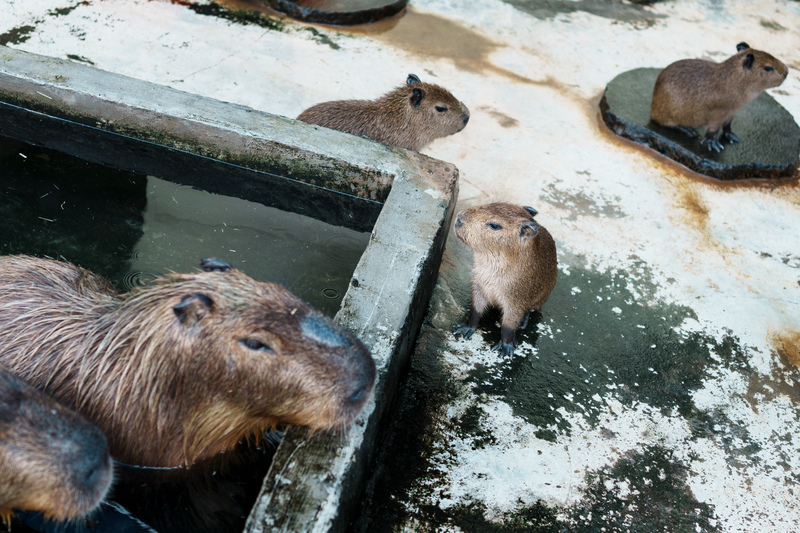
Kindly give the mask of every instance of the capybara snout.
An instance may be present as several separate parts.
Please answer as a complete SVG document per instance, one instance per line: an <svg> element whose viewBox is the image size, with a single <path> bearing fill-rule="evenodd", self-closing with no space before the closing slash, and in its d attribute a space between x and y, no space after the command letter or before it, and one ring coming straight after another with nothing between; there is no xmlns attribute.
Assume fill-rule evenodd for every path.
<svg viewBox="0 0 800 533"><path fill-rule="evenodd" d="M7 517L11 509L42 512L46 517L62 520L78 518L92 512L104 498L112 479L112 464L106 440L101 431L82 416L64 407L0 367L0 513Z"/></svg>
<svg viewBox="0 0 800 533"><path fill-rule="evenodd" d="M257 281L220 260L203 260L202 272L166 275L122 295L100 277L69 263L22 256L0 257L0 362L60 401L81 411L105 432L113 457L128 464L159 466L188 465L234 447L243 438L260 434L274 424L300 424L323 430L342 427L357 416L370 394L375 376L375 364L368 350L357 338L277 284Z"/></svg>
<svg viewBox="0 0 800 533"><path fill-rule="evenodd" d="M304 336L332 349L349 353L349 357L342 358L340 372L344 377L341 394L342 404L342 410L347 414L347 418L360 410L370 393L375 379L375 365L373 359L360 340L332 324L329 319L316 312L305 315L300 322L300 329Z"/></svg>

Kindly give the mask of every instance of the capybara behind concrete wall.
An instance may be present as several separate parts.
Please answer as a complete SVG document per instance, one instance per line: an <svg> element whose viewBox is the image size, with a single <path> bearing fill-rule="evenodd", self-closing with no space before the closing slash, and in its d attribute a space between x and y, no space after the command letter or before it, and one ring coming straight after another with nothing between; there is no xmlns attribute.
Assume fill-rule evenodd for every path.
<svg viewBox="0 0 800 533"><path fill-rule="evenodd" d="M731 124L736 113L767 89L781 84L787 78L788 70L783 63L768 53L750 48L746 42L737 44L737 53L721 63L697 59L680 60L669 65L659 73L654 88L650 119L663 126L675 128L692 137L698 136L696 128L706 127L706 133L701 142L707 145L710 151L719 152L724 148L720 141L732 143L740 141L731 130ZM717 136L720 129L724 130L719 141Z"/></svg>
<svg viewBox="0 0 800 533"><path fill-rule="evenodd" d="M345 426L359 413L371 391L375 375L375 364L362 342L277 284L256 281L219 260L203 260L203 272L162 276L148 285L120 295L105 279L69 263L26 256L0 257L0 363L67 405L82 412L105 432L113 458L126 463L151 466L188 465L231 448L239 441L276 424L298 424L326 430Z"/></svg>
<svg viewBox="0 0 800 533"><path fill-rule="evenodd" d="M409 74L406 85L401 86L375 100L343 100L320 103L305 110L297 118L302 121L367 137L403 148L416 151L420 150L435 139L459 132L466 126L470 116L467 107L441 86L422 82L413 74Z"/></svg>
<svg viewBox="0 0 800 533"><path fill-rule="evenodd" d="M78 518L92 512L104 498L112 480L112 464L106 440L100 430L81 415L61 405L53 399L24 382L0 365L0 515L5 523L9 524L12 510L41 512L47 517L60 521Z"/></svg>
<svg viewBox="0 0 800 533"><path fill-rule="evenodd" d="M512 353L516 344L515 330L519 326L526 327L529 311L539 310L551 294L557 280L557 254L554 240L548 231L534 220L536 209L505 203L492 203L463 210L456 216L455 235L473 250L472 295L472 305L467 324L458 326L456 332L469 338L475 330L484 311L491 306L500 308L503 314L501 332L501 341L493 348L507 354Z"/></svg>

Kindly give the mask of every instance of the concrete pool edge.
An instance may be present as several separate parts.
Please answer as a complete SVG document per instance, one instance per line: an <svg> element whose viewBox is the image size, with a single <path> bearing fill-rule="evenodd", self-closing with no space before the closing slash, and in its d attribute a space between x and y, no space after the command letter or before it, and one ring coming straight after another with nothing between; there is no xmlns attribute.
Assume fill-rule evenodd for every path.
<svg viewBox="0 0 800 533"><path fill-rule="evenodd" d="M458 170L451 164L354 136L158 85L99 70L91 66L20 51L0 46L0 101L85 127L216 159L260 171L281 173L302 181L308 173L311 184L384 203L367 248L353 274L356 281L348 289L336 320L355 332L371 350L379 370L375 391L364 412L349 429L336 434L308 436L304 429L291 427L276 454L275 460L247 524L245 531L337 531L345 528L362 489L380 425L391 405L397 380L414 346L437 275L458 192ZM66 144L48 147L67 152L92 148L68 144L71 139L61 139ZM95 163L110 164L114 155L94 152ZM29 142L31 133L16 131Z"/></svg>
<svg viewBox="0 0 800 533"><path fill-rule="evenodd" d="M73 61L49 57L0 46L0 101L87 126L261 171L279 174L321 187L375 201L384 202L394 177L405 164L402 153L386 145L243 106L213 99L105 71Z"/></svg>
<svg viewBox="0 0 800 533"><path fill-rule="evenodd" d="M292 428L287 432L265 479L259 499L253 509L245 529L246 533L304 531L324 532L346 530L352 512L363 489L369 464L375 453L377 435L393 399L398 379L414 347L436 279L457 197L457 169L452 165L417 154L409 154L416 157L420 171L399 174L373 233L370 243L354 273L358 286L350 286L336 320L351 329L370 347L378 368L378 376L373 396L362 415L340 435L314 437L303 428ZM402 228L399 236L394 228Z"/></svg>

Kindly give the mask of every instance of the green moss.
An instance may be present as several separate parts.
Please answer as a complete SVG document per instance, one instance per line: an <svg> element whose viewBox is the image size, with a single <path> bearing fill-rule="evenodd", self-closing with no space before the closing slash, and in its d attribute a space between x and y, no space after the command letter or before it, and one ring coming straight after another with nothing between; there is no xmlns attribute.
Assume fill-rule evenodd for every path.
<svg viewBox="0 0 800 533"><path fill-rule="evenodd" d="M12 29L0 35L0 45L4 46L24 43L30 38L32 33L35 30L35 26L27 25L23 25Z"/></svg>
<svg viewBox="0 0 800 533"><path fill-rule="evenodd" d="M240 24L254 24L267 29L278 31L283 31L285 27L285 23L279 19L267 15L257 10L249 10L233 9L222 6L214 1L207 4L192 4L187 7L200 15L213 16L234 22Z"/></svg>

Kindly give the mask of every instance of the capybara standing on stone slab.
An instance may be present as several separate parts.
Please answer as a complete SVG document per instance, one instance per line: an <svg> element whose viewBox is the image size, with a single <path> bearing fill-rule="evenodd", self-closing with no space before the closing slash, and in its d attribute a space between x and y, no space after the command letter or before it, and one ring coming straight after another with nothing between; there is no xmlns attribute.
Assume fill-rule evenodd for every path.
<svg viewBox="0 0 800 533"><path fill-rule="evenodd" d="M343 100L320 103L305 110L296 118L304 122L363 136L410 150L419 151L435 139L457 133L465 127L469 119L469 109L442 86L422 82L415 74L409 74L406 85L400 87L375 100Z"/></svg>
<svg viewBox="0 0 800 533"><path fill-rule="evenodd" d="M540 309L551 293L555 285L557 276L557 256L555 243L549 232L533 219L537 212L533 208L504 203L493 203L463 210L456 216L455 235L473 250L472 293L472 306L467 324L457 326L456 334L469 338L474 332L484 311L491 306L500 308L502 312L501 341L491 349L511 355L516 345L516 327L526 327L529 312Z"/></svg>
<svg viewBox="0 0 800 533"><path fill-rule="evenodd" d="M166 275L122 295L101 277L69 263L23 256L0 257L0 363L59 401L83 413L104 431L113 457L125 463L150 466L188 465L234 447L239 440L258 435L275 424L298 424L326 430L343 427L360 412L372 389L376 367L366 347L352 335L278 285L255 280L220 260L203 260L203 272Z"/></svg>
<svg viewBox="0 0 800 533"><path fill-rule="evenodd" d="M731 130L731 123L736 113L767 89L778 86L786 79L789 70L783 63L766 52L752 49L745 42L737 44L738 53L721 63L696 59L681 60L671 64L659 73L654 88L650 119L662 126L675 128L692 137L699 135L695 128L707 127L701 143L706 144L710 151L719 152L724 148L717 136L722 128L721 140L730 143L739 142L738 138Z"/></svg>
<svg viewBox="0 0 800 533"><path fill-rule="evenodd" d="M100 430L81 415L61 405L53 399L19 379L4 368L0 366L0 517L8 526L13 510L41 512L45 517L61 521L79 518L92 512L104 498L112 481L112 463L106 440Z"/></svg>

